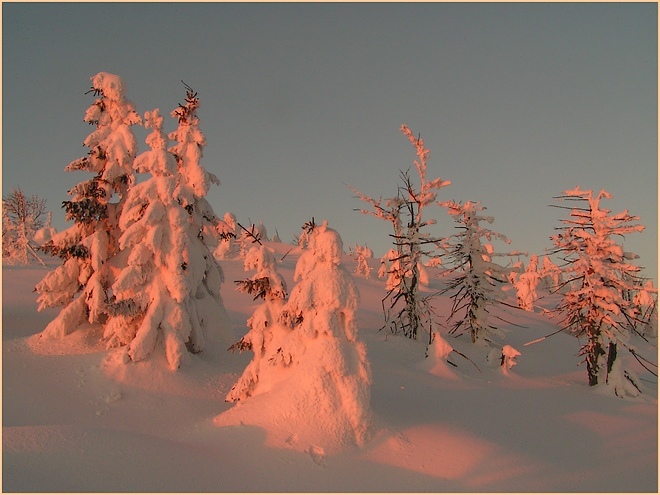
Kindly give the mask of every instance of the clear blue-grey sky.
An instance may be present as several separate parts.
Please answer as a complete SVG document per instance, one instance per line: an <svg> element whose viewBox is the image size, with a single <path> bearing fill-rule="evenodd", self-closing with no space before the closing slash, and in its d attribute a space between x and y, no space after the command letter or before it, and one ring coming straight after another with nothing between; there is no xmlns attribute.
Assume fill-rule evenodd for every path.
<svg viewBox="0 0 660 495"><path fill-rule="evenodd" d="M623 241L626 249L639 254L646 273L657 281L658 169L657 3L460 4L168 3L2 3L3 102L2 163L3 197L15 186L46 199L57 229L66 227L61 204L69 188L88 178L83 172L64 172L65 165L88 152L81 144L92 129L81 120L92 99L89 78L101 70L121 75L127 86L127 94L140 113L158 107L166 115L186 96L181 79L199 92L201 127L208 139L203 165L223 182L207 196L219 216L230 210L244 223L263 221L271 235L276 231L287 242L310 217L325 219L342 234L345 245L368 244L379 257L389 248L389 224L352 211L363 206L343 184L373 196L395 196L400 170L413 166L414 149L398 129L403 122L422 136L431 152L428 175L453 181L441 191L440 199L481 201L495 219L492 228L512 239L511 248L542 255L564 211L548 207L554 195L575 187L608 191L615 196L603 205L639 215L648 229ZM433 234L452 234L453 226L439 207L427 211L439 220ZM136 130L142 152L144 131Z"/></svg>

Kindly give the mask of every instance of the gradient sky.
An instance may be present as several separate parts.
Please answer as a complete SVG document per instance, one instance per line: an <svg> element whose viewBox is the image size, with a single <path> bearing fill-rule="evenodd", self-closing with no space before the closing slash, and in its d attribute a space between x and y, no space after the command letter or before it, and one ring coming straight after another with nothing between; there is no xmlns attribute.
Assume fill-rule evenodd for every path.
<svg viewBox="0 0 660 495"><path fill-rule="evenodd" d="M330 4L2 3L3 102L2 155L3 197L15 186L45 199L59 231L67 225L60 205L70 187L90 177L83 172L64 172L65 165L88 152L81 144L91 130L81 119L94 97L86 95L92 75L104 70L122 76L139 113L158 107L166 115L186 96L181 79L199 92L201 127L208 141L202 164L223 182L207 196L219 216L230 210L244 223L263 221L271 235L276 231L288 243L308 218L325 219L342 234L345 246L367 243L379 257L389 248L389 224L352 211L363 206L344 184L376 197L396 195L399 172L413 166L414 149L398 129L403 122L422 136L431 152L428 175L453 181L440 192L439 199L480 201L496 219L491 228L511 238L511 248L543 255L564 211L548 207L554 196L574 187L609 191L615 198L602 204L616 212L628 208L648 229L625 240L623 247L640 255L645 274L657 280L658 170L657 3L583 4ZM453 234L453 225L441 208L430 208L427 216L439 219L434 235ZM136 129L141 152L147 149L144 130ZM176 128L172 119L165 130Z"/></svg>

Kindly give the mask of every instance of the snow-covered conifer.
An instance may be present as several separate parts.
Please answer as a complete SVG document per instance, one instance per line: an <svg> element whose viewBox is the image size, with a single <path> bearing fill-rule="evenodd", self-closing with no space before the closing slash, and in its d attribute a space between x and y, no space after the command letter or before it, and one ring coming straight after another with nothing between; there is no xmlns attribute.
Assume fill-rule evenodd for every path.
<svg viewBox="0 0 660 495"><path fill-rule="evenodd" d="M637 395L640 391L640 385L633 373L625 369L618 354L621 346L627 349L642 363L644 362L635 349L632 338L640 333L636 330L636 323L644 323L644 318L638 306L623 295L628 290L634 291L640 287L634 283L640 268L629 263L634 255L626 253L613 237L643 231L644 225L634 223L640 218L629 214L627 210L615 215L600 206L600 200L612 198L610 193L601 190L598 194L577 187L556 198L561 201L577 202L578 206L555 205L570 210L569 218L561 220L565 228L553 237L556 253L562 253L565 264L562 269L567 289L556 311L563 319L564 327L580 338L587 340L581 345L580 355L585 357L589 386L603 385L618 395Z"/></svg>
<svg viewBox="0 0 660 495"><path fill-rule="evenodd" d="M370 204L373 208L358 211L391 222L394 230L393 236L397 255L388 257L389 264L388 292L389 306L385 306L385 324L383 328L388 328L394 333L401 332L409 338L416 339L420 329L426 329L431 344L433 332L433 317L428 298L422 296L419 289L421 273L423 269L423 257L432 255L427 247L435 244L439 241L423 231L425 227L435 224L435 219L424 219L424 209L434 203L439 189L449 185L451 182L438 178L427 180L427 160L430 154L420 136L416 137L406 125L401 125L401 131L415 148L417 157L414 163L419 179L419 185L415 187L408 171L402 171L400 175L402 185L399 186L397 197L385 200L384 207L382 199L375 200L354 190L360 199ZM384 272L382 265L380 275Z"/></svg>
<svg viewBox="0 0 660 495"><path fill-rule="evenodd" d="M373 258L373 251L367 246L356 245L351 249L351 253L356 262L355 274L369 278L371 272L371 268L368 263L368 260Z"/></svg>
<svg viewBox="0 0 660 495"><path fill-rule="evenodd" d="M488 336L493 334L500 335L496 327L488 322L488 307L502 301L501 287L507 280L507 271L492 260L496 256L513 256L520 253L497 253L489 242L493 240L499 240L508 244L510 241L502 235L480 226L481 222L493 223L494 218L480 214L486 208L477 202L467 202L463 204L453 201L438 203L447 209L449 214L454 217L459 226L460 232L446 239L443 243L443 247L452 263L444 274L452 277L442 292L449 293L453 302L448 321L454 321L449 333L461 335L464 331L469 331L472 343L480 339L488 340ZM482 242L482 238L487 239L488 243Z"/></svg>
<svg viewBox="0 0 660 495"><path fill-rule="evenodd" d="M550 289L554 287L559 287L561 283L561 269L554 263L552 261L548 255L546 254L543 259L540 271L540 286L544 289Z"/></svg>
<svg viewBox="0 0 660 495"><path fill-rule="evenodd" d="M290 329L278 321L287 297L287 289L285 281L277 271L276 260L267 247L260 245L251 247L246 256L244 262L245 271L255 270L255 275L245 280L237 281L237 289L250 295L254 294L254 299L262 298L264 301L254 312L247 322L250 331L229 349L233 351L251 350L255 355L227 396L226 401L233 402L246 399L254 393L258 393L257 384L264 390L264 382L261 378L262 370L272 364L271 360L281 346L286 337L290 333ZM268 375L267 368L262 374Z"/></svg>
<svg viewBox="0 0 660 495"><path fill-rule="evenodd" d="M83 142L90 150L86 156L72 162L66 167L65 171L82 171L94 174L92 178L78 184L69 191L72 200L63 202L67 220L75 221L72 226L56 235L41 248L46 252L64 259L64 264L48 274L37 286L39 310L55 306L65 306L58 315L44 330L43 335L61 337L73 331L87 320L90 324L104 323L107 317L107 290L114 281L108 260L118 253L119 221L127 191L134 181L133 163L137 150L137 143L131 127L141 121L132 103L126 99L124 82L117 75L101 72L92 77L92 90L96 98L86 112L84 120L95 126L95 130Z"/></svg>
<svg viewBox="0 0 660 495"><path fill-rule="evenodd" d="M236 241L240 232L237 224L236 217L233 213L227 211L223 217L224 224L227 226L223 231L219 233L217 246L214 252L214 256L218 259L231 259L237 256L238 252Z"/></svg>
<svg viewBox="0 0 660 495"><path fill-rule="evenodd" d="M186 93L185 104L181 104L171 112L171 116L177 119L179 124L177 130L169 134L169 139L177 143L168 150L176 157L179 168L179 172L183 178L181 186L180 200L184 208L190 209L195 203L195 198L204 198L213 184L219 185L220 183L216 176L205 170L201 163L203 155L203 149L207 143L206 138L199 126L199 119L197 112L200 105L200 100L192 88L186 85ZM205 213L204 208L198 208L200 216Z"/></svg>
<svg viewBox="0 0 660 495"><path fill-rule="evenodd" d="M293 237L292 243L297 246L301 248L306 249L308 246L311 233L316 226L315 221L313 216L310 221L305 222L301 228L301 231L299 235Z"/></svg>
<svg viewBox="0 0 660 495"><path fill-rule="evenodd" d="M203 351L209 331L224 331L225 314L220 293L220 286L223 279L222 270L199 234L200 228L187 206L195 203L182 198L188 184L175 158L167 149L167 137L162 129L163 119L157 110L145 113L145 127L153 129L145 141L152 148L137 157L134 166L138 173L152 175L146 180L133 186L129 191L120 220L120 227L123 233L119 240L126 266L119 272L113 285L109 304L110 317L105 327L105 337L111 345L127 345L127 356L135 362L149 357L159 342L164 346L169 367L174 370L179 368L187 351L198 352Z"/></svg>
<svg viewBox="0 0 660 495"><path fill-rule="evenodd" d="M537 255L532 255L529 263L527 267L521 274L513 271L509 274L509 279L516 290L517 294L518 306L527 311L533 311L534 303L538 298L537 289L540 279Z"/></svg>
<svg viewBox="0 0 660 495"><path fill-rule="evenodd" d="M301 378L306 376L307 387L301 387L302 395L310 398L314 404L328 403L335 408L338 422L346 421L350 427L350 434L356 443L361 444L366 440L370 417L370 396L371 372L365 345L359 339L356 319L359 297L358 289L351 276L342 264L343 244L340 235L325 222L311 231L308 249L300 256L293 278L299 282L293 289L281 317L293 330L275 358L280 364L295 363ZM318 397L311 398L311 394L324 394L327 398Z"/></svg>
<svg viewBox="0 0 660 495"><path fill-rule="evenodd" d="M244 408L255 401L263 407L269 407L269 417L259 414L259 421L288 426L295 433L300 433L307 442L329 442L321 448L350 444L363 444L369 434L371 418L370 401L371 372L365 345L359 340L356 319L359 294L350 273L341 264L343 249L341 237L324 222L309 232L309 248L301 254L293 278L298 281L280 315L280 323L286 326L286 333L277 327L277 341L267 341L268 355L261 355L260 349L264 349L259 331L251 332L251 344L259 361L258 380L249 399L239 406ZM252 364L248 367L246 383L251 383ZM259 319L252 323L262 325L262 313L258 311ZM236 413L245 418L240 408Z"/></svg>
<svg viewBox="0 0 660 495"><path fill-rule="evenodd" d="M197 228L198 236L209 246L235 235L234 229L224 221L216 216L212 207L205 197L212 185L220 185L219 178L202 167L203 150L207 143L206 138L199 125L200 120L197 112L200 106L200 100L196 92L184 83L186 91L185 104L180 104L171 112L171 116L177 119L178 125L177 130L170 133L168 138L176 143L167 150L175 156L181 180L175 192L177 199L190 215L192 224Z"/></svg>
<svg viewBox="0 0 660 495"><path fill-rule="evenodd" d="M261 245L261 241L268 239L262 238L262 234L266 234L265 227L263 229L252 223L249 230L239 223L237 223L240 230L235 242L238 246L238 256L243 259L244 259L250 249L255 243Z"/></svg>

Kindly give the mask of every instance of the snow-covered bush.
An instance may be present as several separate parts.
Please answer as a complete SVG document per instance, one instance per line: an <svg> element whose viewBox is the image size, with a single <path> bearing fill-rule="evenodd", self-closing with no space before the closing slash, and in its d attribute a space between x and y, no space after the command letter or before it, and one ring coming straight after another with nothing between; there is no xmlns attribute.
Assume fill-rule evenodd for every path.
<svg viewBox="0 0 660 495"><path fill-rule="evenodd" d="M324 223L310 231L308 248L300 256L293 279L298 282L282 309L278 324L272 320L279 296L259 307L251 320L251 329L243 342L255 351L255 358L227 400L243 398L247 389L251 396L215 419L217 424L254 423L268 428L285 428L291 435L291 442L305 442L329 449L351 444L363 444L368 437L371 421L370 398L371 372L365 345L359 340L356 319L359 294L350 273L341 264L343 246L339 234ZM256 263L269 278L274 272L262 265L261 257ZM273 332L268 335L263 331L267 328Z"/></svg>
<svg viewBox="0 0 660 495"><path fill-rule="evenodd" d="M388 281L388 305L384 306L385 314L385 324L383 328L387 328L394 333L401 333L412 339L416 339L420 330L426 330L431 344L433 332L433 316L429 300L420 293L419 286L423 268L423 257L431 255L427 248L437 243L438 239L432 238L429 233L423 231L425 227L435 224L435 219L424 219L424 209L435 202L438 190L451 182L438 178L427 180L427 160L430 154L420 136L415 137L407 126L401 125L401 131L415 148L417 157L414 163L419 179L419 185L415 187L408 171L402 171L400 175L402 184L398 189L397 197L385 200L384 207L382 199L375 200L354 190L360 199L370 204L372 209L364 209L359 211L390 222L393 226L394 232L393 236L396 249L396 255L390 251L384 264L389 262L389 269L381 266L380 277L386 268L389 274Z"/></svg>
<svg viewBox="0 0 660 495"><path fill-rule="evenodd" d="M92 90L97 98L85 113L84 121L96 126L94 131L83 142L90 150L86 156L71 162L65 171L84 171L94 174L93 178L80 183L69 191L72 200L63 202L67 220L74 220L72 226L56 235L41 249L64 260L64 264L48 274L37 286L39 310L56 306L64 306L56 318L50 322L43 332L45 336L60 337L72 332L86 321L92 324L103 324L108 317L107 292L114 281L109 260L118 253L118 240L120 233L118 223L128 189L134 182L133 162L137 151L137 143L131 127L141 121L131 102L126 99L124 82L117 76L103 71L92 77Z"/></svg>
<svg viewBox="0 0 660 495"><path fill-rule="evenodd" d="M516 360L521 354L518 350L509 345L503 345L501 352L501 368L504 374L508 375L511 369L517 364Z"/></svg>
<svg viewBox="0 0 660 495"><path fill-rule="evenodd" d="M127 345L127 356L134 361L145 359L154 351L159 340L164 344L168 365L174 370L179 368L187 351L200 352L204 347L210 329L223 331L225 316L220 291L223 275L220 267L199 234L201 224L195 222L194 207L201 203L193 190L193 201L182 200L187 184L182 173L192 162L183 161L179 168L173 154L167 151L167 138L162 129L163 119L158 110L145 113L145 126L154 130L146 139L151 148L135 159L135 171L152 176L129 190L119 224L123 233L118 242L127 266L120 270L112 287L110 299L110 316L105 326L105 337L111 345ZM203 194L205 189L197 189L198 193Z"/></svg>
<svg viewBox="0 0 660 495"><path fill-rule="evenodd" d="M32 240L37 246L42 246L52 239L53 236L57 234L57 230L51 226L52 220L52 212L49 211L47 215L47 219L45 224L34 233Z"/></svg>
<svg viewBox="0 0 660 495"><path fill-rule="evenodd" d="M520 253L496 253L492 244L482 242L482 237L488 241L499 240L508 244L510 241L502 235L480 226L481 222L493 223L493 217L480 214L485 208L481 204L468 201L463 204L453 201L438 203L447 209L449 214L454 217L459 226L459 232L443 241L443 248L452 265L445 271L444 276L451 277L441 293L449 293L452 300L450 314L447 320L453 323L449 333L460 335L467 330L473 343L480 339L486 339L493 334L501 336L496 327L488 321L488 307L500 302L504 299L501 290L501 285L507 282L507 271L492 260L497 256L513 256Z"/></svg>
<svg viewBox="0 0 660 495"><path fill-rule="evenodd" d="M585 357L589 385L606 387L619 396L640 394L640 384L632 372L624 368L618 354L620 346L630 351L639 361L642 357L636 352L632 338L639 333L637 326L648 322L639 307L625 295L629 290L634 292L640 289L638 273L640 268L629 263L636 256L626 252L612 237L643 231L644 225L633 223L640 218L630 215L627 210L617 214L613 214L600 206L600 200L613 197L607 192L601 190L598 194L578 188L567 191L556 200L576 202L580 205L573 207L556 205L570 210L569 218L562 220L564 227L562 231L552 237L556 252L561 254L566 264L562 268L566 288L556 312L562 319L562 325L581 339L586 339L580 349L580 355Z"/></svg>

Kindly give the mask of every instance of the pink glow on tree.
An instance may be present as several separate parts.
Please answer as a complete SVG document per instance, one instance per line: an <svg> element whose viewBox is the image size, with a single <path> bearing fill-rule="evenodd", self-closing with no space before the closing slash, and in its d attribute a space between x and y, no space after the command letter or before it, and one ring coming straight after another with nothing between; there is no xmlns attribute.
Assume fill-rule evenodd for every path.
<svg viewBox="0 0 660 495"><path fill-rule="evenodd" d="M162 342L170 368L176 371L181 365L187 350L195 353L204 350L208 331L227 331L224 327L226 318L220 292L223 276L220 267L198 234L199 229L178 194L184 181L173 155L166 149L168 140L162 129L163 119L158 110L145 113L145 126L153 130L146 140L152 149L136 157L135 168L138 173L151 174L150 178L132 187L129 191L120 221L120 227L123 232L119 244L127 265L120 270L112 287L111 317L106 325L104 337L113 345L127 345L127 357L134 361L145 360L156 348L158 342Z"/></svg>
<svg viewBox="0 0 660 495"><path fill-rule="evenodd" d="M637 323L645 323L640 310L625 294L641 289L638 274L640 268L629 263L636 256L623 250L613 237L643 231L644 226L634 223L640 218L629 214L627 210L615 215L600 206L601 199L611 199L612 195L602 189L598 194L576 187L555 199L562 201L578 202L579 207L556 206L570 210L570 216L563 220L564 228L561 232L551 237L557 253L561 254L566 264L562 269L565 280L562 285L566 290L556 311L563 319L562 324L575 335L586 340L580 349L580 355L585 357L589 386L605 386L616 395L638 395L640 390L637 379L632 372L624 369L618 355L619 345L630 351L639 361L640 357L635 350L632 338L640 333L636 330Z"/></svg>
<svg viewBox="0 0 660 495"><path fill-rule="evenodd" d="M283 309L287 296L287 290L285 281L277 271L276 260L266 246L254 246L247 252L244 262L245 271L255 270L255 275L243 281L237 281L238 290L251 294L255 294L254 299L263 299L263 303L257 308L247 322L249 331L241 340L232 346L230 350L251 350L255 355L227 396L226 401L233 402L246 399L252 395L260 393L271 386L268 382L268 367L273 365L271 360L288 336L290 329L279 322L279 317Z"/></svg>
<svg viewBox="0 0 660 495"><path fill-rule="evenodd" d="M430 153L420 136L416 137L406 125L402 125L400 130L415 148L417 158L414 162L420 184L415 185L408 171L402 171L400 175L402 184L398 188L397 197L385 200L384 207L382 199L375 200L352 189L360 199L370 204L372 209L357 210L392 223L394 231L393 236L397 254L387 253L387 259L381 259L381 269L378 276L383 276L385 271L389 274L387 287L388 291L387 299L389 306L384 306L385 322L383 328L387 328L394 333L401 333L412 339L416 339L419 330L424 329L428 333L430 345L433 334L433 317L428 298L421 295L419 288L422 278L426 276L423 266L423 257L432 255L428 248L439 240L431 237L424 229L437 222L433 219L424 219L424 209L435 202L438 190L451 184L452 182L438 178L427 180L427 163Z"/></svg>
<svg viewBox="0 0 660 495"><path fill-rule="evenodd" d="M537 255L532 255L529 263L526 269L520 274L513 272L510 273L509 278L516 290L517 294L518 306L527 311L533 311L534 307L534 303L538 298L537 287L541 278L539 271Z"/></svg>
<svg viewBox="0 0 660 495"><path fill-rule="evenodd" d="M49 323L42 335L50 337L61 337L74 331L86 321L91 324L102 324L107 317L107 291L112 284L114 275L108 262L119 250L117 240L120 234L118 223L128 188L134 183L133 163L137 150L137 142L130 127L141 122L131 102L125 98L125 85L118 76L103 71L92 77L92 90L97 98L85 113L84 121L96 126L94 131L83 142L90 150L87 156L71 162L64 170L71 171L85 171L95 174L93 178L78 184L69 191L72 200L63 202L66 213L66 220L74 220L74 225L54 236L42 249L63 259L64 264L45 276L35 289L39 293L38 310L56 306L64 306L57 317ZM116 194L119 199L113 202Z"/></svg>
<svg viewBox="0 0 660 495"><path fill-rule="evenodd" d="M280 304L279 297L257 309L251 320L251 329L247 336L255 356L227 400L243 398L249 389L249 398L215 419L220 425L238 421L262 425L268 429L282 424L291 425L300 441L308 441L325 449L350 444L364 444L370 432L371 424L370 396L371 370L364 343L360 341L356 322L359 294L351 276L341 263L343 245L339 234L325 223L310 230L308 247L302 254L296 266L294 280L298 282L281 310L278 322L273 321L273 303ZM260 408L254 416L250 413L252 407ZM263 415L263 407L268 407L269 415Z"/></svg>

